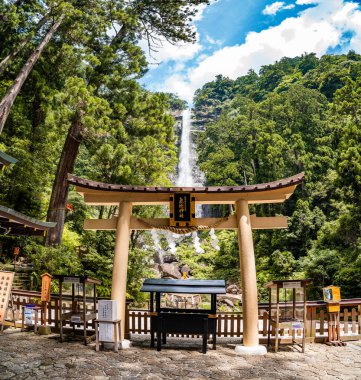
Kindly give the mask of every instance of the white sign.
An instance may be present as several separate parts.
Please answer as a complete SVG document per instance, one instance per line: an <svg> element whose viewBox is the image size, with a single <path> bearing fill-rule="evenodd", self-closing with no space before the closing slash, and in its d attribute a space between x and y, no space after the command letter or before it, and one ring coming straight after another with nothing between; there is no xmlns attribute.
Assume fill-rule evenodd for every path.
<svg viewBox="0 0 361 380"><path fill-rule="evenodd" d="M25 322L24 320L25 325L30 326L34 325L35 316L35 312L33 307L25 307L24 316L25 314Z"/></svg>
<svg viewBox="0 0 361 380"><path fill-rule="evenodd" d="M301 282L299 281L296 281L292 282L283 282L283 288L301 288Z"/></svg>
<svg viewBox="0 0 361 380"><path fill-rule="evenodd" d="M98 303L98 320L101 321L114 321L118 319L117 316L117 301L115 300L99 300Z"/></svg>
<svg viewBox="0 0 361 380"><path fill-rule="evenodd" d="M115 341L114 332L114 325L111 323L105 323L99 322L99 341L104 342L113 342Z"/></svg>

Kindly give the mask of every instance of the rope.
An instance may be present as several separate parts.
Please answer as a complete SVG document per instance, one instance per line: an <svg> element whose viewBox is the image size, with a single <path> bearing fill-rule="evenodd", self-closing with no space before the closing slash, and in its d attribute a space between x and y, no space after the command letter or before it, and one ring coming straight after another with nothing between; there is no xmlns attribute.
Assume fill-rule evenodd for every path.
<svg viewBox="0 0 361 380"><path fill-rule="evenodd" d="M148 222L140 218L137 218L141 223L149 228L154 229L163 230L167 230L177 234L187 234L196 231L208 230L209 229L215 228L223 222L228 220L228 217L224 217L217 220L217 222L209 226L188 226L184 227L164 226L155 226Z"/></svg>

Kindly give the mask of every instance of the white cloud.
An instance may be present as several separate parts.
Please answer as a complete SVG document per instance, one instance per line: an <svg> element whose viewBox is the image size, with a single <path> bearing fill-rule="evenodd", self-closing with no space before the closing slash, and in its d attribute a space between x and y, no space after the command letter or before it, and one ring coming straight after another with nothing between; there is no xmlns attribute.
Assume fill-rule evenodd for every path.
<svg viewBox="0 0 361 380"><path fill-rule="evenodd" d="M207 34L206 36L206 40L209 44L214 45L222 45L223 42L220 40L218 40L214 39Z"/></svg>
<svg viewBox="0 0 361 380"><path fill-rule="evenodd" d="M285 5L285 3L283 2L277 1L265 7L262 12L265 15L274 15L277 13L282 10L292 9L296 6L293 4Z"/></svg>
<svg viewBox="0 0 361 380"><path fill-rule="evenodd" d="M171 92L177 94L180 98L189 101L187 102L191 102L193 98L194 94L194 88L189 82L184 80L184 77L180 74L174 74L170 76L169 76L163 84L159 87L159 91Z"/></svg>
<svg viewBox="0 0 361 380"><path fill-rule="evenodd" d="M183 98L191 102L195 90L214 78L218 73L234 79L247 73L250 68L257 70L263 65L272 63L285 56L292 57L308 52L314 52L319 56L326 53L328 48L336 47L342 41L344 32L352 32L352 37L346 48L361 52L361 12L355 3L339 0L319 0L319 5L305 10L295 17L288 18L278 25L259 32L249 32L243 44L221 48L211 55L199 61L196 67L192 68L183 76L179 74L170 76L161 87L179 94ZM303 2L307 0L297 0Z"/></svg>
<svg viewBox="0 0 361 380"><path fill-rule="evenodd" d="M297 0L296 3L298 5L302 5L315 4L320 2L323 0Z"/></svg>
<svg viewBox="0 0 361 380"><path fill-rule="evenodd" d="M191 59L201 50L202 46L198 41L194 43L178 44L172 44L164 40L157 44L154 48L155 51L149 51L148 42L144 39L139 42L140 46L146 54L148 62L153 63L163 63L171 60L176 62L185 61Z"/></svg>

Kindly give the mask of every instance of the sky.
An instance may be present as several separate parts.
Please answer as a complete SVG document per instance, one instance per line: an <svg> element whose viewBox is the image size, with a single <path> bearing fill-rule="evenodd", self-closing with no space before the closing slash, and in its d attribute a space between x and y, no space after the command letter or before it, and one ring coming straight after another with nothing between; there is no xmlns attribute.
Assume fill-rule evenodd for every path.
<svg viewBox="0 0 361 380"><path fill-rule="evenodd" d="M281 1L257 0L211 0L211 5L201 7L193 22L197 35L197 41L192 44L171 45L166 40L150 56L145 41L140 42L148 57L150 63L148 73L140 80L143 86L152 91L172 92L191 104L195 91L206 83L213 80L218 73L233 79L246 74L251 68L257 72L261 66L270 64L284 57L293 57L313 52L319 57L325 54L341 54L353 50L361 54L361 0L285 0Z"/></svg>

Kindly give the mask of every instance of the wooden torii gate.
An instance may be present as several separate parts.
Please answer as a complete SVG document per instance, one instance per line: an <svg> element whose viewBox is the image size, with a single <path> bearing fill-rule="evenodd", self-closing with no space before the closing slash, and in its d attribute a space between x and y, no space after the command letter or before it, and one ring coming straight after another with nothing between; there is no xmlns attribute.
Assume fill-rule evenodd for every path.
<svg viewBox="0 0 361 380"><path fill-rule="evenodd" d="M111 298L118 301L118 314L122 321L122 340L124 336L126 291L128 256L130 231L150 229L154 227L169 226L169 219L165 218L140 220L132 215L132 205L169 205L171 197L176 193L191 193L194 198L196 204L228 204L235 205L236 213L221 222L217 219L209 218L197 218L193 221L195 226L208 226L217 225L215 229L233 229L238 230L240 264L243 304L243 347L246 353L258 353L259 344L258 331L258 302L255 261L252 229L264 229L287 228L287 217L282 216L270 217L258 217L249 213L249 204L282 203L292 195L297 185L303 181L305 173L300 173L292 177L273 182L253 185L218 187L162 187L130 186L102 183L80 178L68 173L68 182L76 186L76 191L83 196L87 205L119 206L118 216L111 219L100 219L86 220L83 227L87 230L116 230L116 236Z"/></svg>

